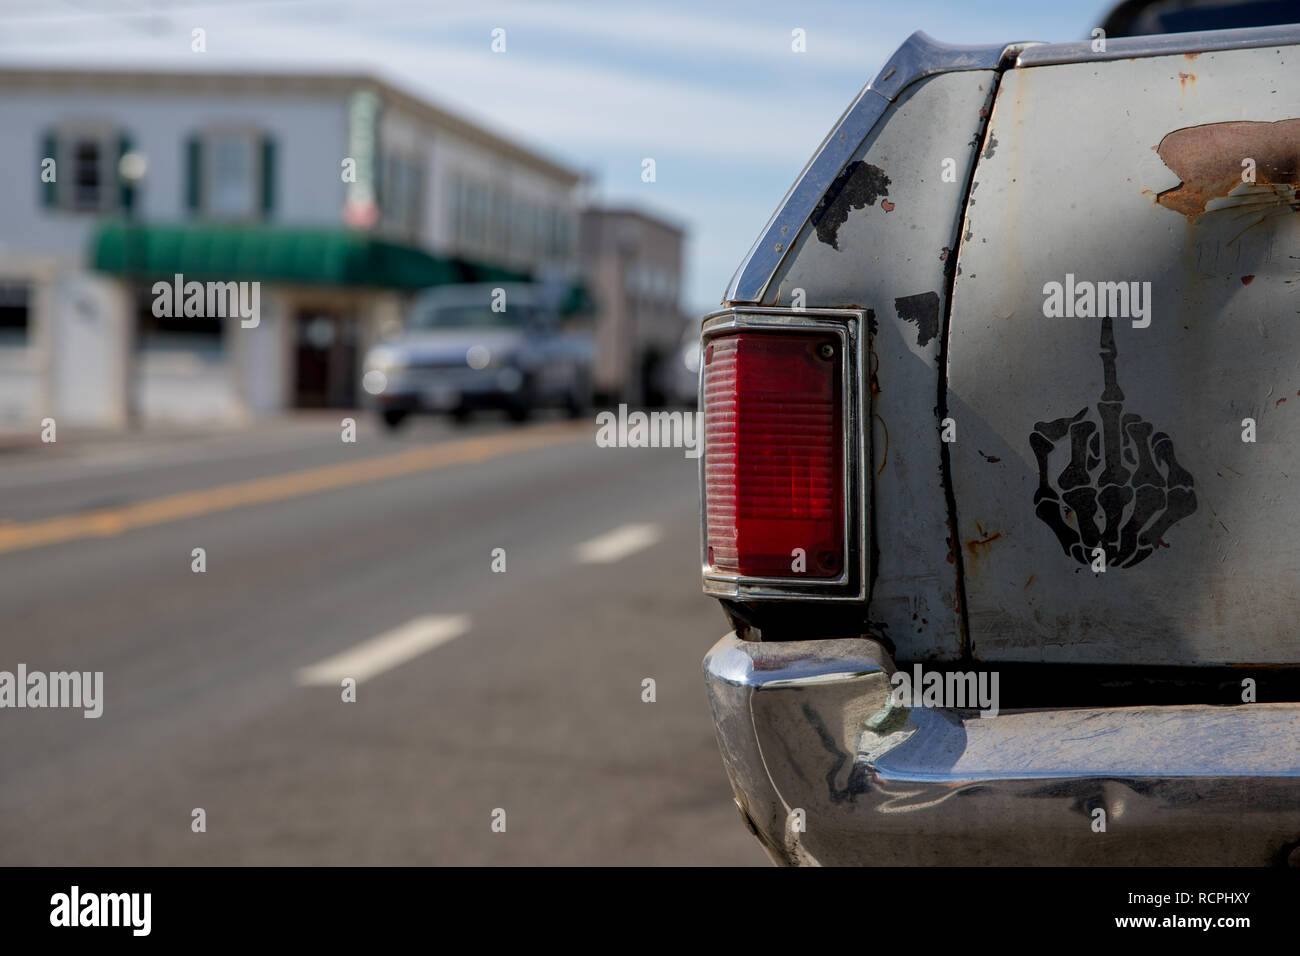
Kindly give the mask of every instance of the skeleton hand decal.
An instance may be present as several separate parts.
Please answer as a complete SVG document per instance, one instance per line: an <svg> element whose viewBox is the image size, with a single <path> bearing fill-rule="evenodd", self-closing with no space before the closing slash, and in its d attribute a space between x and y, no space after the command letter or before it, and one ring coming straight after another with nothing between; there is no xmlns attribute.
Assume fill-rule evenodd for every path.
<svg viewBox="0 0 1300 956"><path fill-rule="evenodd" d="M1040 484L1034 496L1035 514L1052 529L1066 554L1085 566L1091 565L1097 548L1103 549L1106 567L1132 567L1147 558L1158 547L1165 530L1197 509L1192 475L1177 463L1171 439L1136 414L1123 412L1124 394L1117 383L1115 341L1111 317L1102 320L1100 346L1105 386L1096 407L1101 423L1089 419L1087 406L1071 417L1036 423L1029 440L1038 463ZM1069 460L1052 481L1049 462L1058 446L1069 451Z"/></svg>

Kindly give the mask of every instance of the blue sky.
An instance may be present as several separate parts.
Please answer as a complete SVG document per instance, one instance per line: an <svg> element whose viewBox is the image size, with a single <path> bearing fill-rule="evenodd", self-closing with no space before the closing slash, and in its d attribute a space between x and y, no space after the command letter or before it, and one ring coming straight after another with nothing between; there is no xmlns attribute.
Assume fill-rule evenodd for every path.
<svg viewBox="0 0 1300 956"><path fill-rule="evenodd" d="M697 2L658 0L652 3L516 2L441 3L436 0L237 0L216 3L148 0L0 0L0 61L10 64L116 65L148 69L341 69L369 71L591 175L598 200L636 206L678 222L690 232L683 306L695 314L715 307L727 280L803 164L852 98L906 36L918 28L945 42L1063 41L1086 38L1111 5L1094 2L1009 0L999 3L910 0L906 2ZM207 51L196 65L189 32L198 25L207 31ZM646 156L656 159L657 182L641 182L641 162ZM491 53L491 30L506 29L506 54ZM807 53L791 51L791 31L805 30Z"/></svg>

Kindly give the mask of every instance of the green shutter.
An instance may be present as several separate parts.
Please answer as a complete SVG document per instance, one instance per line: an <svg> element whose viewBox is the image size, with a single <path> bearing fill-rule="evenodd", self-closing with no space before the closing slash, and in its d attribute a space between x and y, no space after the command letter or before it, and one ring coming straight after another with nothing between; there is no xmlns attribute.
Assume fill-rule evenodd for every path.
<svg viewBox="0 0 1300 956"><path fill-rule="evenodd" d="M275 143L272 137L265 135L262 140L262 178L261 205L263 216L268 219L274 210L276 177L276 150Z"/></svg>
<svg viewBox="0 0 1300 956"><path fill-rule="evenodd" d="M38 181L41 187L41 201L43 206L50 208L56 207L58 203L58 186L57 181L44 182L44 159L49 158L55 160L55 177L57 178L58 138L52 131L47 133L42 137L41 154L38 158Z"/></svg>
<svg viewBox="0 0 1300 956"><path fill-rule="evenodd" d="M117 162L114 170L119 186L119 205L122 212L129 216L135 204L136 192L134 185L121 175L121 158L133 149L129 134L121 133L118 141Z"/></svg>
<svg viewBox="0 0 1300 956"><path fill-rule="evenodd" d="M190 214L197 215L201 214L202 175L202 140L197 136L192 136L187 139L185 146L185 205Z"/></svg>

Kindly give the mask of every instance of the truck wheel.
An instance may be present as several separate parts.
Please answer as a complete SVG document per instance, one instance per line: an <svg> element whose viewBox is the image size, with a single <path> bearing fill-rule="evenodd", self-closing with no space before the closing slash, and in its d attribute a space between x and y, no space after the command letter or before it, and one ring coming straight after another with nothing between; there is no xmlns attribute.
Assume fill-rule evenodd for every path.
<svg viewBox="0 0 1300 956"><path fill-rule="evenodd" d="M523 422L531 417L537 400L537 389L535 381L530 377L526 377L521 387L506 408L507 414L512 422Z"/></svg>
<svg viewBox="0 0 1300 956"><path fill-rule="evenodd" d="M566 397L565 404L565 410L568 418L576 420L583 417L593 405L593 395L590 381L586 378L581 378L574 385Z"/></svg>
<svg viewBox="0 0 1300 956"><path fill-rule="evenodd" d="M665 405L665 395L662 385L663 363L658 352L652 350L643 355L641 365L641 393L640 397L643 407L656 408Z"/></svg>

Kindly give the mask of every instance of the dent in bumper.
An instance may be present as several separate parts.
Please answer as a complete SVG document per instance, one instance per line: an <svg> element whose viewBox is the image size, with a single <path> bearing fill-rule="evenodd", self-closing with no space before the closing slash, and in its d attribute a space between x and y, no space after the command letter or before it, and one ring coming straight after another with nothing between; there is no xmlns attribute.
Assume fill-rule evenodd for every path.
<svg viewBox="0 0 1300 956"><path fill-rule="evenodd" d="M742 813L773 860L791 864L1179 864L1260 865L1282 861L1300 839L1300 704L1257 704L1233 708L1202 706L1109 708L1008 712L987 720L967 711L901 707L891 700L893 663L881 645L868 639L770 643L745 642L730 634L708 652L704 668L722 756ZM1105 832L1096 830L1096 809L1105 810Z"/></svg>

